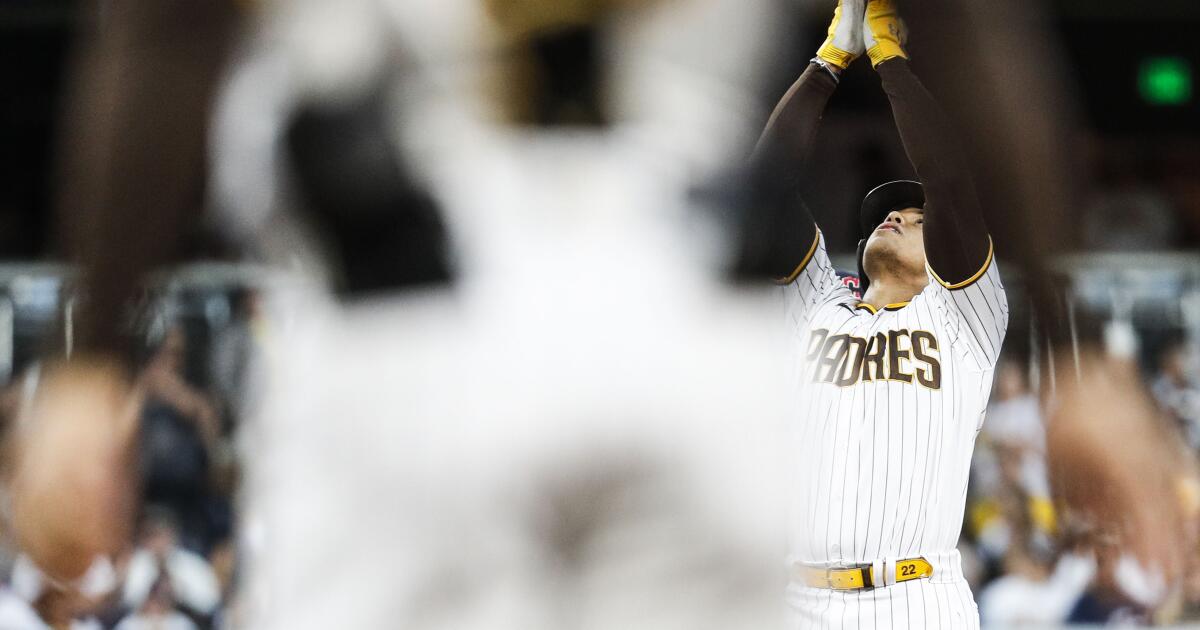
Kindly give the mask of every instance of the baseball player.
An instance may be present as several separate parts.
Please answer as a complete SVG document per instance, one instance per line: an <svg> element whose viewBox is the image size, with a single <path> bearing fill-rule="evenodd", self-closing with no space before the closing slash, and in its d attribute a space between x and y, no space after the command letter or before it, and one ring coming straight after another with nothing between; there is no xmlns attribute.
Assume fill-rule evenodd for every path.
<svg viewBox="0 0 1200 630"><path fill-rule="evenodd" d="M388 290L337 303L329 292L308 287L269 296L269 311L295 314L274 330L261 412L242 426L245 469L239 527L245 580L239 593L246 628L622 628L651 630L767 627L778 609L773 369L769 302L733 293L703 264L678 221L685 216L689 169L662 158L690 138L688 156L724 156L724 142L693 141L714 138L733 116L718 106L681 118L673 100L645 97L699 91L695 102L707 102L712 66L702 52L736 68L767 38L752 37L757 29L727 38L719 51L709 44L729 18L763 23L770 0L671 3L647 30L625 69L643 72L642 51L692 60L701 71L681 82L622 81L614 94L668 105L637 115L648 134L513 133L461 106L471 82L449 81L453 89L430 89L446 60L492 59L479 49L477 2L265 2L261 39L232 80L218 113L242 141L214 151L235 164L213 170L217 179L240 170L241 182L258 179L243 195L231 195L239 208L269 206L255 202L272 168L247 168L245 144L318 162L309 197L330 219L360 218L379 192L391 205L391 217L408 209L392 197L390 142L355 142L422 127L441 131L412 140L445 206L458 257L456 283ZM123 2L119 52L100 61L160 80L131 83L133 93L111 106L81 107L82 136L101 146L73 153L81 168L114 147L136 164L150 164L155 185L132 176L146 169L94 169L84 188L107 193L77 231L92 238L85 278L91 293L104 293L82 310L80 332L71 361L50 369L37 392L31 425L42 429L21 487L22 531L39 533L49 548L64 549L62 530L115 531L122 520L115 500L92 499L130 486L113 461L130 451L129 440L99 439L117 419L134 429L130 388L115 357L128 337L114 312L136 294L136 275L158 259L183 230L141 229L132 210L168 203L181 216L193 190L186 185L200 145L159 141L130 145L155 131L167 139L204 137L198 87L180 94L160 77L161 65L133 64L130 56L148 49L169 60L184 53L213 72L215 58L173 43L189 34L166 29L200 12L219 12L218 2L168 2L170 11L151 0ZM292 260L316 256L279 223L245 212L237 225ZM168 123L114 134L129 127L150 95L189 101ZM397 42L430 64L406 66L395 82L363 78L363 68L395 66ZM313 135L286 130L286 111L317 100ZM390 104L378 117L363 95L386 92ZM121 543L84 540L86 553ZM454 71L476 76L475 60Z"/></svg>
<svg viewBox="0 0 1200 630"><path fill-rule="evenodd" d="M757 163L775 174L773 194L804 215L809 245L792 272L781 279L798 362L793 378L797 391L789 601L797 628L978 628L978 613L955 551L962 523L971 454L983 417L1007 322L1007 303L972 180L937 104L908 67L902 24L891 0L840 0L827 38L809 67L777 106L756 152ZM858 257L864 292L861 301L839 280L826 253L823 237L786 173L805 158L823 109L848 64L865 52L881 79L907 153L921 182L893 181L869 191L861 207Z"/></svg>

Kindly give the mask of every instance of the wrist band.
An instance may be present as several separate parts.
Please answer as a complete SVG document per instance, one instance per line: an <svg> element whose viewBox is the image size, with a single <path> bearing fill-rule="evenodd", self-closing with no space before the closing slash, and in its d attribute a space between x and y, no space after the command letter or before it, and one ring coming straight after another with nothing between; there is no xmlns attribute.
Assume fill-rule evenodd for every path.
<svg viewBox="0 0 1200 630"><path fill-rule="evenodd" d="M813 58L809 63L816 65L825 71L831 76L835 83L835 84L840 83L840 78L839 74L832 70L826 61L818 56Z"/></svg>

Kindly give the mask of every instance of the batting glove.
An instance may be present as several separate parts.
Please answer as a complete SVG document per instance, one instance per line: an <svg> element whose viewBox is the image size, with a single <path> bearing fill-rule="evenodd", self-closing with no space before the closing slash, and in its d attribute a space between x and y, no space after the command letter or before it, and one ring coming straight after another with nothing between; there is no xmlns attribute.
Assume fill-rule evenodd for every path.
<svg viewBox="0 0 1200 630"><path fill-rule="evenodd" d="M852 61L862 55L865 50L862 30L858 26L863 21L865 0L839 0L833 19L829 27L827 38L817 52L817 57L828 64L844 70L849 66Z"/></svg>
<svg viewBox="0 0 1200 630"><path fill-rule="evenodd" d="M894 0L867 0L863 25L863 40L873 68L888 59L899 57L907 60L908 56L903 47L907 40L907 28L897 12Z"/></svg>

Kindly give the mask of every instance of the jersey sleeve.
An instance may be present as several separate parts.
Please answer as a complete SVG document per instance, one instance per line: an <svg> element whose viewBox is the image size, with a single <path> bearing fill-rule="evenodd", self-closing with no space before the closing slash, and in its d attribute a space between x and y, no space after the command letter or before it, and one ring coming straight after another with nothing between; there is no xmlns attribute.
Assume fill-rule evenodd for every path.
<svg viewBox="0 0 1200 630"><path fill-rule="evenodd" d="M798 328L809 321L816 310L821 306L828 303L851 298L852 294L839 277L828 256L821 231L816 229L813 241L800 263L790 275L776 281L783 288L786 311L791 322Z"/></svg>
<svg viewBox="0 0 1200 630"><path fill-rule="evenodd" d="M962 351L982 370L994 367L998 359L1007 328L1009 310L1006 295L994 258L994 253L989 239L988 255L982 267L966 280L953 284L946 282L927 264L926 268L930 283L927 289L930 299L942 315L950 338L950 346Z"/></svg>

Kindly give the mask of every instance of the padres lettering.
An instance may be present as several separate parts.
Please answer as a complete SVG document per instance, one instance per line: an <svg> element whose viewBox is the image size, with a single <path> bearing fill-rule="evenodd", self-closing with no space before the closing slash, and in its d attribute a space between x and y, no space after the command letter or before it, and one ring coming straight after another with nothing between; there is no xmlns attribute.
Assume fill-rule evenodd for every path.
<svg viewBox="0 0 1200 630"><path fill-rule="evenodd" d="M937 390L941 387L941 368L939 346L936 337L929 331L903 329L877 333L872 338L862 338L847 334L830 335L828 329L817 329L812 332L807 357L813 370L813 382L822 382L847 387L862 382L884 380L910 383L915 382L927 388Z"/></svg>

